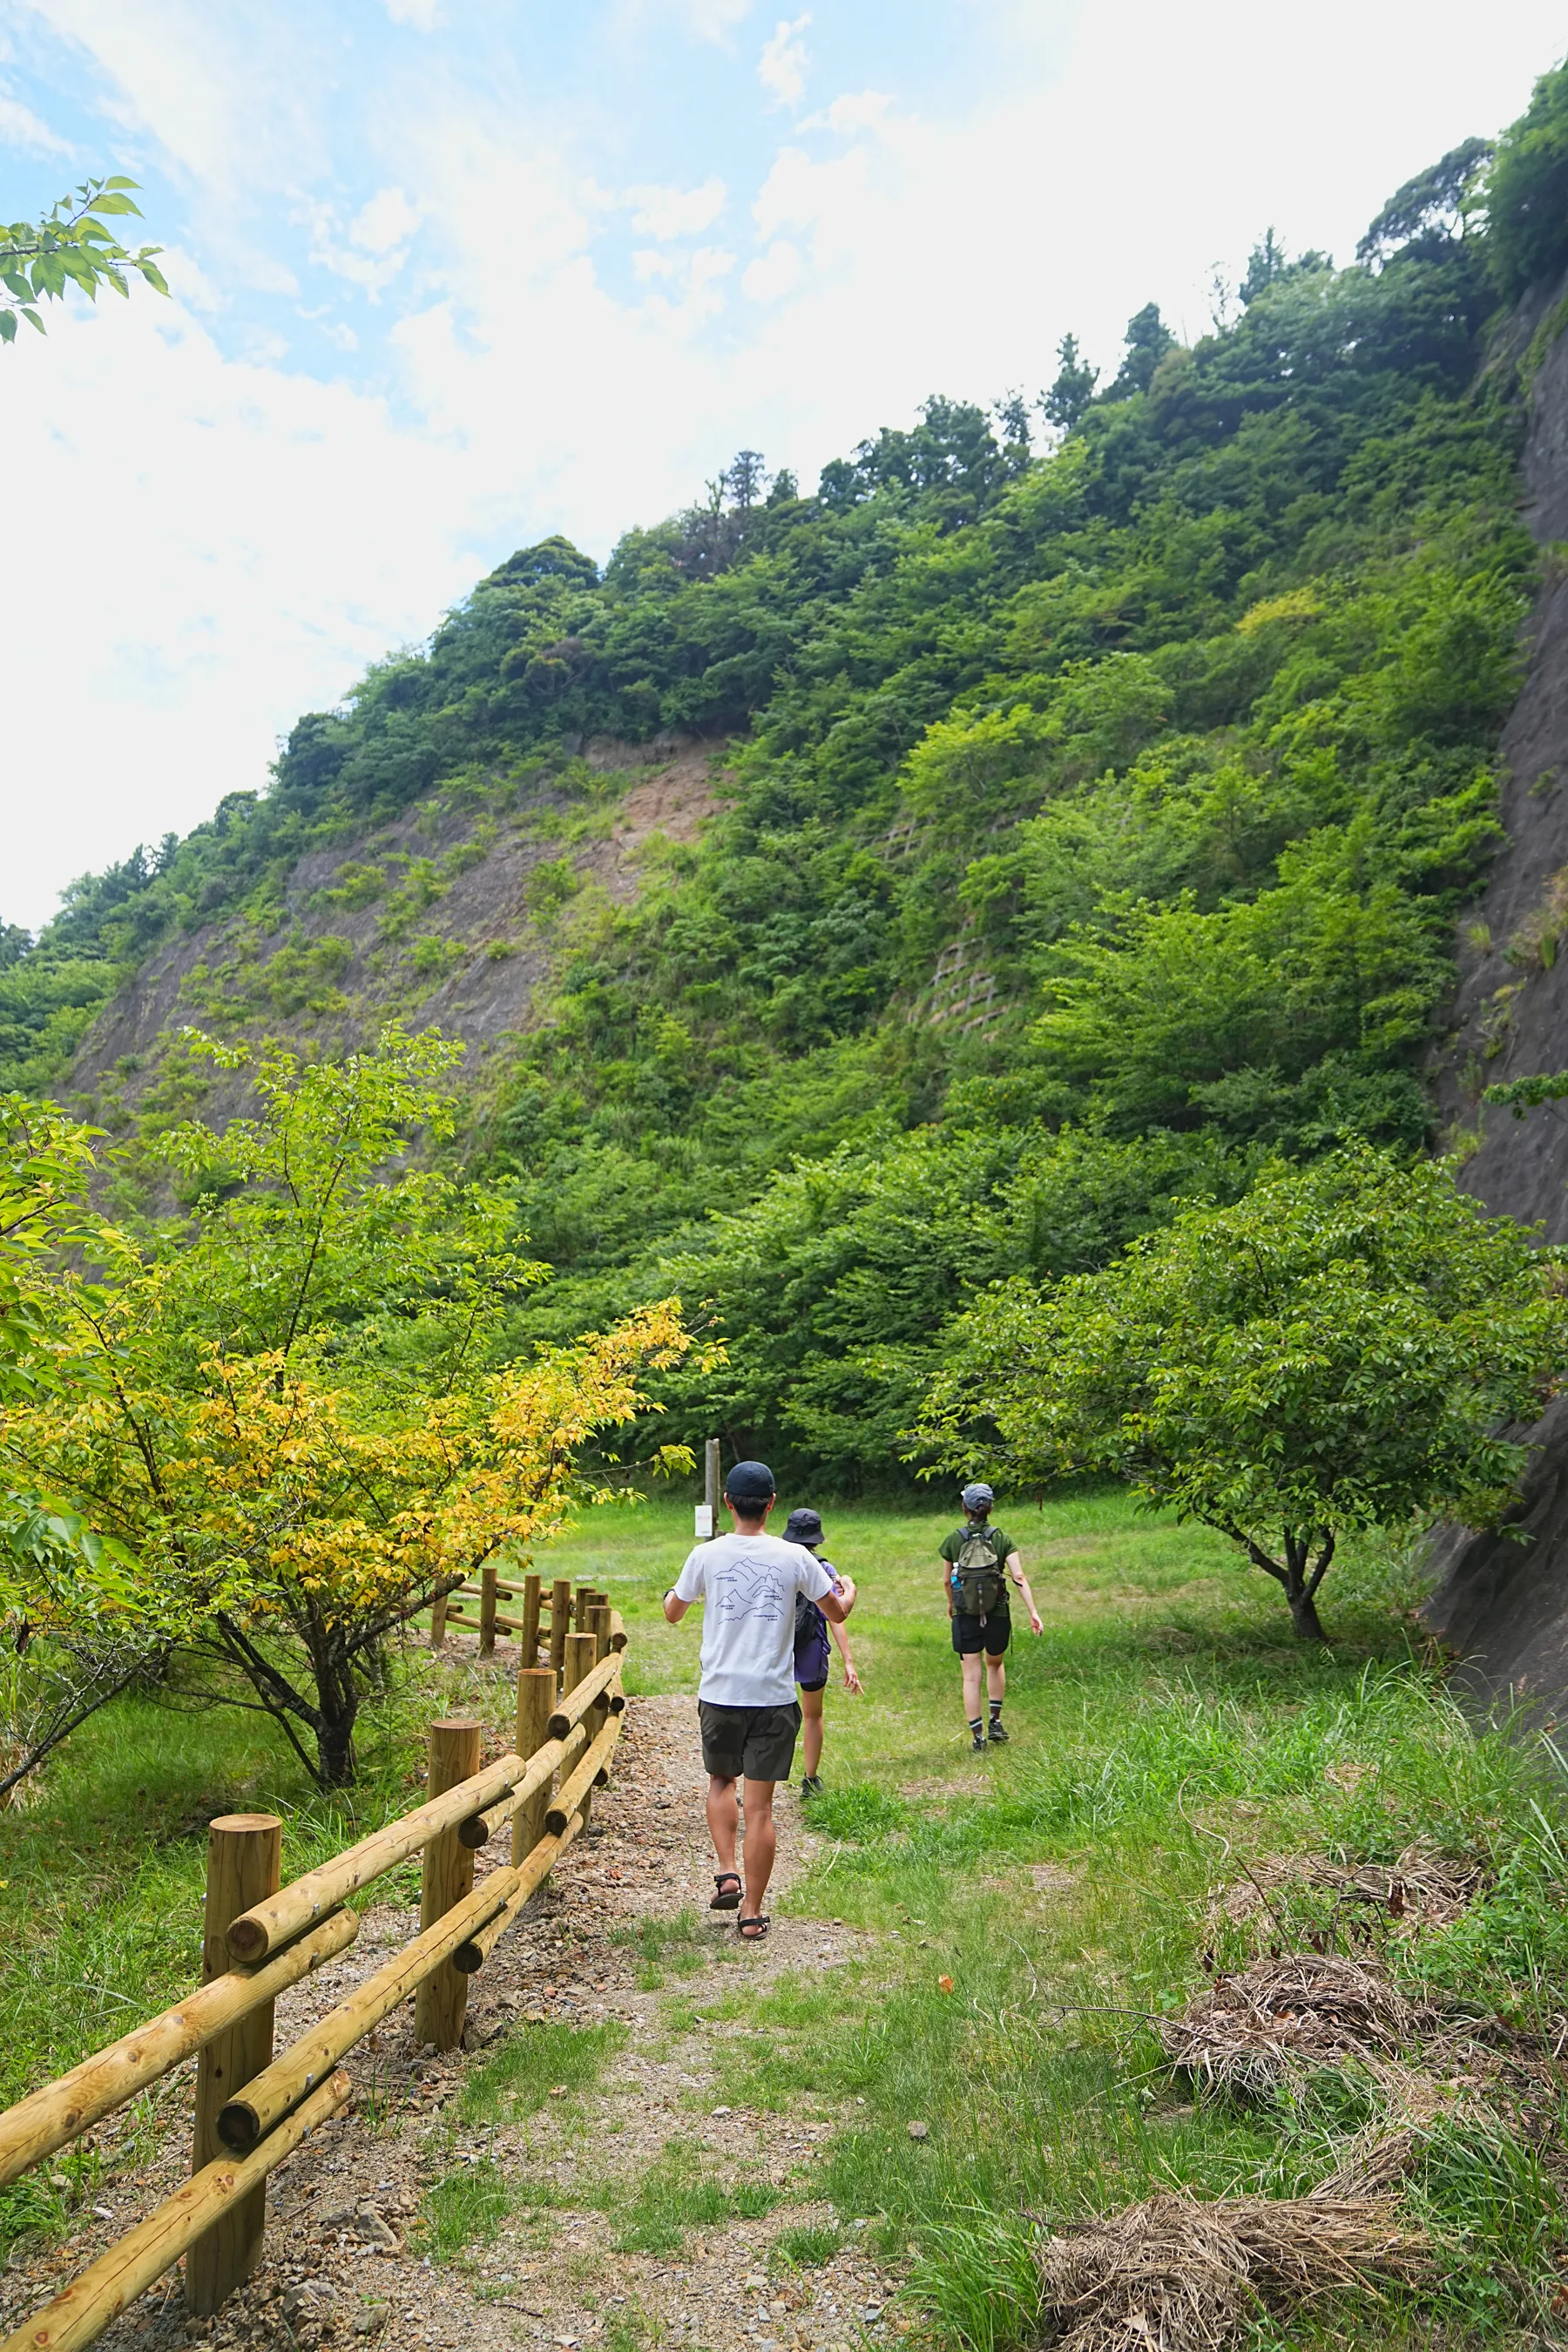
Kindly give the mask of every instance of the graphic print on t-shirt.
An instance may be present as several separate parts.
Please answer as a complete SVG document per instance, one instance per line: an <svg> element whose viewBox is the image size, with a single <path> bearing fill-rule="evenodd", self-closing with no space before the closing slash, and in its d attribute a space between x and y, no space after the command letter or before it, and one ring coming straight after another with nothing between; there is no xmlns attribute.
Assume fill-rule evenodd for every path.
<svg viewBox="0 0 1568 2352"><path fill-rule="evenodd" d="M674 1589L680 1600L705 1601L699 1696L712 1705L751 1707L793 1705L795 1602L797 1592L816 1601L834 1589L835 1579L805 1549L764 1533L748 1536L730 1535L700 1546L689 1556Z"/></svg>

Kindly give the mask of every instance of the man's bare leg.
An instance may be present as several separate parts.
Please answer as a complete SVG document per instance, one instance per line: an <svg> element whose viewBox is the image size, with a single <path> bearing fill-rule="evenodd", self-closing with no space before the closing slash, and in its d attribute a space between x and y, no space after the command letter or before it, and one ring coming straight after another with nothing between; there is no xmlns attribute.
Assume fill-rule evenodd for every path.
<svg viewBox="0 0 1568 2352"><path fill-rule="evenodd" d="M720 1873L734 1874L736 1866L736 1844L738 1823L737 1781L710 1774L706 1804L707 1821Z"/></svg>
<svg viewBox="0 0 1568 2352"><path fill-rule="evenodd" d="M972 1724L982 1717L981 1692L982 1672L982 1657L979 1652L963 1654L961 1660L964 1711L967 1719Z"/></svg>
<svg viewBox="0 0 1568 2352"><path fill-rule="evenodd" d="M985 1659L987 1695L991 1702L1000 1705L1005 1698L1005 1656L1000 1655L994 1657L987 1654ZM978 1711L978 1677L976 1677L976 1711Z"/></svg>
<svg viewBox="0 0 1568 2352"><path fill-rule="evenodd" d="M745 1885L744 1917L754 1918L763 1915L766 1894L775 1857L776 1839L773 1809L774 1781L746 1779L745 1834L742 1853Z"/></svg>

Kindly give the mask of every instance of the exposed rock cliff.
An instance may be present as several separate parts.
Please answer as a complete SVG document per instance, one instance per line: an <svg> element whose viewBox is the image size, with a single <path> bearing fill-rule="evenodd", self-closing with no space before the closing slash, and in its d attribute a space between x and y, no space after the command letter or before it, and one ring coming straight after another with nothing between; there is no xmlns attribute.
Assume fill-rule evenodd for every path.
<svg viewBox="0 0 1568 2352"><path fill-rule="evenodd" d="M1530 380L1530 422L1523 460L1529 528L1547 553L1546 576L1531 619L1527 675L1503 737L1502 813L1510 841L1462 928L1455 1035L1437 1075L1438 1102L1451 1136L1479 1133L1463 1179L1489 1210L1543 1225L1549 1240L1568 1240L1568 1103L1546 1104L1517 1120L1510 1111L1479 1105L1480 1089L1508 1077L1568 1068L1568 563L1556 560L1568 531L1568 280L1537 292L1513 320L1504 358L1522 364ZM1433 1546L1438 1584L1426 1613L1441 1638L1466 1654L1471 1685L1489 1694L1557 1698L1568 1692L1568 1397L1527 1434L1533 1450L1510 1529L1491 1536L1448 1528Z"/></svg>

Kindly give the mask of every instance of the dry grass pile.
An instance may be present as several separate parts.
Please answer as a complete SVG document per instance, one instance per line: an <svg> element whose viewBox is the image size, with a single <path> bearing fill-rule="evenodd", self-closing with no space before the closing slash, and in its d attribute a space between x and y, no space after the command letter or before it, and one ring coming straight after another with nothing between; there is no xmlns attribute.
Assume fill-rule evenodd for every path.
<svg viewBox="0 0 1568 2352"><path fill-rule="evenodd" d="M1489 1890L1494 1877L1487 1864L1474 1856L1456 1857L1416 1843L1405 1850L1395 1862L1342 1864L1321 1853L1264 1857L1252 1865L1248 1874L1218 1887L1209 1899L1209 1927L1253 1925L1271 1935L1279 1926L1278 1908L1303 1892L1331 1898L1325 1933L1329 1942L1363 1940L1374 1931L1381 1937L1405 1937L1452 1924Z"/></svg>
<svg viewBox="0 0 1568 2352"><path fill-rule="evenodd" d="M1379 1966L1344 1955L1307 1951L1269 1958L1237 1974L1222 1975L1181 2017L1160 2023L1160 2036L1173 2066L1191 2074L1200 2087L1240 2098L1262 2099L1306 2074L1354 2062L1373 2065L1434 2038L1441 2029L1438 2017L1406 2000Z"/></svg>
<svg viewBox="0 0 1568 2352"><path fill-rule="evenodd" d="M1433 2255L1427 2240L1401 2227L1393 2205L1383 2198L1336 2198L1322 2192L1290 2200L1237 2196L1206 2203L1173 2192L1047 2239L1039 2252L1045 2324L1060 2352L1216 2352L1234 2344L1262 2307L1280 2316L1330 2293L1423 2284L1433 2274Z"/></svg>

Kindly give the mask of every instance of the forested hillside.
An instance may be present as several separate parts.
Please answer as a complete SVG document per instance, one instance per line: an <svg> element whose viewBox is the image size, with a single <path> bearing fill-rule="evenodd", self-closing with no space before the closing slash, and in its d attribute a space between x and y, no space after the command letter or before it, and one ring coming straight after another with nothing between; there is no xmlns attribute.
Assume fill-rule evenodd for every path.
<svg viewBox="0 0 1568 2352"><path fill-rule="evenodd" d="M533 1248L556 1275L516 1318L515 1338L561 1337L671 1290L712 1303L731 1353L719 1394L729 1436L852 1489L888 1475L947 1320L999 1276L1086 1270L1193 1192L1235 1198L1269 1154L1309 1155L1347 1130L1415 1153L1432 1140L1423 1070L1441 1022L1457 918L1500 840L1495 758L1537 566L1517 513L1521 389L1563 318L1505 357L1495 331L1509 305L1568 263L1568 73L1555 74L1497 152L1472 140L1394 196L1345 269L1262 238L1225 322L1186 350L1149 306L1131 321L1120 372L1100 385L1068 338L1056 385L989 412L942 398L825 468L814 496L746 450L700 507L622 541L603 572L562 538L520 552L483 580L423 649L378 665L338 710L300 719L263 793L230 794L207 825L79 884L40 940L0 931L3 1082L68 1095L132 1139L193 1099L176 1043L106 1079L89 1026L171 940L192 940L176 1014L220 1035L362 1036L395 1008L418 1027L462 957L529 960L514 1023L472 1084L465 1156L514 1187ZM648 831L633 887L610 887L602 855L632 779L604 740L714 755L707 824ZM510 929L462 938L425 913L520 836L530 845ZM712 1376L689 1400L672 1372L663 1434L700 1434L715 1412Z"/></svg>

